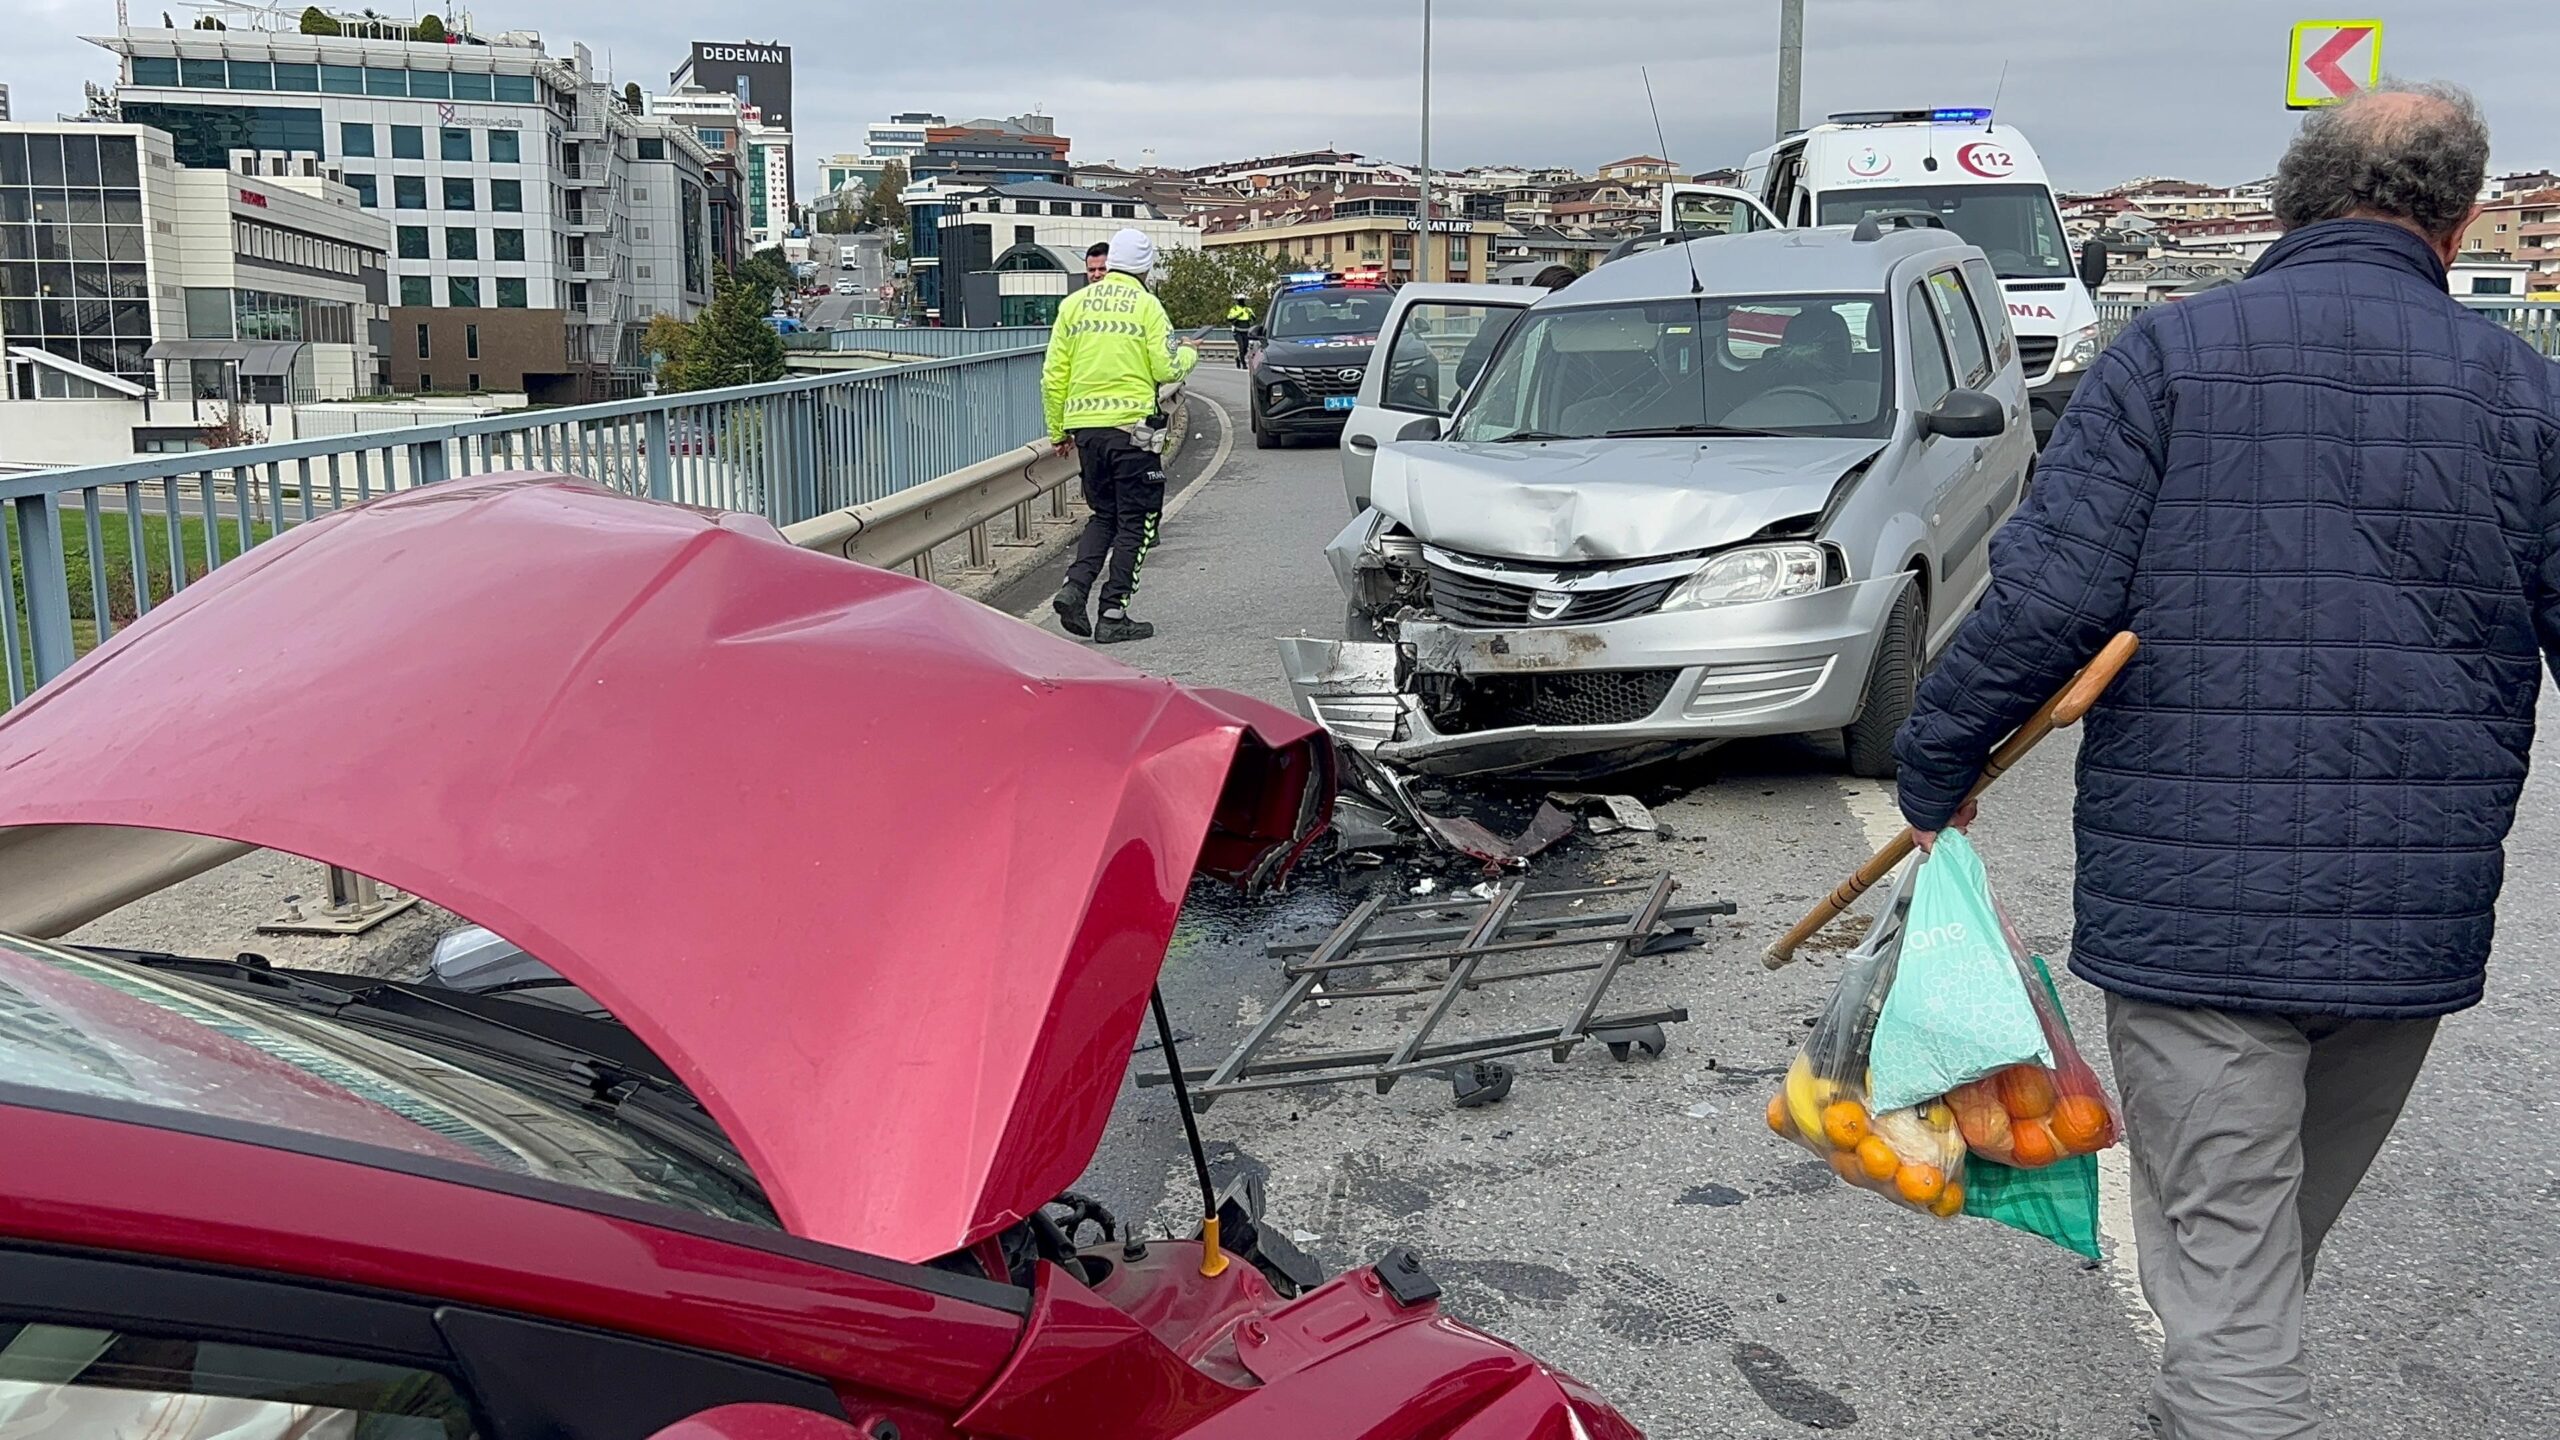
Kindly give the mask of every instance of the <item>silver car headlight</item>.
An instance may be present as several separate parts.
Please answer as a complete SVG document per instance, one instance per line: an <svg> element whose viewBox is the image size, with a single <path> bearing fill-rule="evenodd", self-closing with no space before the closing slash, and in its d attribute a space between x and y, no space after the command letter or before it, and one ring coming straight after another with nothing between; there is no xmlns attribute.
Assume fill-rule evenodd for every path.
<svg viewBox="0 0 2560 1440"><path fill-rule="evenodd" d="M2094 324L2073 330L2060 338L2053 370L2055 374L2084 371L2093 365L2098 353L2098 327Z"/></svg>
<svg viewBox="0 0 2560 1440"><path fill-rule="evenodd" d="M1744 547L1716 556L1673 591L1663 604L1663 610L1706 608L1809 594L1825 587L1827 566L1822 548L1805 542Z"/></svg>

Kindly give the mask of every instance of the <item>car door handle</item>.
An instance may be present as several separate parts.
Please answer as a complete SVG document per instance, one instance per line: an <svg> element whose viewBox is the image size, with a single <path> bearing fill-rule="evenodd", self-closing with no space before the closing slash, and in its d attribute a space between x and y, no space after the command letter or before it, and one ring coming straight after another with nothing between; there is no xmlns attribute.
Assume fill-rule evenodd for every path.
<svg viewBox="0 0 2560 1440"><path fill-rule="evenodd" d="M1372 454L1377 448L1377 440L1366 436L1353 436L1346 441L1347 447L1358 454Z"/></svg>

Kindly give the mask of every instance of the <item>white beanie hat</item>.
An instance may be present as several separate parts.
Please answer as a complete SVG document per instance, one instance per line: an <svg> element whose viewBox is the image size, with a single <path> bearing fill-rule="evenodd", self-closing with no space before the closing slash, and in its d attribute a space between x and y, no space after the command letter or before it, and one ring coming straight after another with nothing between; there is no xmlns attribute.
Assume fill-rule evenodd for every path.
<svg viewBox="0 0 2560 1440"><path fill-rule="evenodd" d="M1156 248L1148 236L1133 228L1123 228L1114 233L1109 241L1107 264L1111 271L1123 272L1144 278L1155 267Z"/></svg>

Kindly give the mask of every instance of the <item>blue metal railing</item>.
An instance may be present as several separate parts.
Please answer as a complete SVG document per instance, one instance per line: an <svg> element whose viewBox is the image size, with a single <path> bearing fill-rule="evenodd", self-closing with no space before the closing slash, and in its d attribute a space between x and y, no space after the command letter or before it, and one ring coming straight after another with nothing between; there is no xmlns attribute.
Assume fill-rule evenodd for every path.
<svg viewBox="0 0 2560 1440"><path fill-rule="evenodd" d="M1041 348L1016 345L990 353L757 385L181 454L0 478L0 579L0 702L14 703L86 651L214 567L288 527L395 490L470 474L527 469L573 474L637 495L763 515L779 526L887 496L1036 439L1045 431L1038 386Z"/></svg>
<svg viewBox="0 0 2560 1440"><path fill-rule="evenodd" d="M1047 326L979 328L885 327L809 332L785 337L786 347L796 350L822 350L920 358L955 358L1045 346L1050 331Z"/></svg>

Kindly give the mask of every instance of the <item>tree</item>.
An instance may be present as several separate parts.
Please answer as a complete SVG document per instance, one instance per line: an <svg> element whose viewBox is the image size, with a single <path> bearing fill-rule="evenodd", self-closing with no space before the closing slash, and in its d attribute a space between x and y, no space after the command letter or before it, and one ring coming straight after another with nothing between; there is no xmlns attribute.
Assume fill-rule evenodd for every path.
<svg viewBox="0 0 2560 1440"><path fill-rule="evenodd" d="M195 21L192 27L199 30L226 30L227 26L214 16L208 15L201 17Z"/></svg>
<svg viewBox="0 0 2560 1440"><path fill-rule="evenodd" d="M746 275L741 270L717 277L713 301L688 328L681 365L661 371L662 390L690 391L765 382L782 378L786 370L782 338L765 320L769 299L758 294L755 281Z"/></svg>
<svg viewBox="0 0 2560 1440"><path fill-rule="evenodd" d="M903 230L907 223L907 210L899 194L909 183L908 170L901 161L891 160L884 165L882 172L867 197L861 220L865 225Z"/></svg>
<svg viewBox="0 0 2560 1440"><path fill-rule="evenodd" d="M735 276L750 291L759 307L759 315L772 308L796 283L794 272L779 246L769 246L755 252L735 268Z"/></svg>
<svg viewBox="0 0 2560 1440"><path fill-rule="evenodd" d="M440 18L431 12L421 17L410 36L414 41L422 43L444 43L447 38L447 31Z"/></svg>
<svg viewBox="0 0 2560 1440"><path fill-rule="evenodd" d="M661 389L667 391L694 388L683 383L694 346L695 324L670 314L661 313L652 317L645 332L642 344L643 352L654 360Z"/></svg>
<svg viewBox="0 0 2560 1440"><path fill-rule="evenodd" d="M644 100L642 92L636 81L626 82L622 95L624 106L627 112L635 116L643 114Z"/></svg>
<svg viewBox="0 0 2560 1440"><path fill-rule="evenodd" d="M310 5L302 14L299 26L300 33L308 35L333 36L343 33L341 23L315 5Z"/></svg>
<svg viewBox="0 0 2560 1440"><path fill-rule="evenodd" d="M1283 261L1242 246L1230 246L1213 249L1169 249L1160 254L1154 287L1174 327L1183 329L1224 324L1235 295L1242 293L1257 310L1287 269Z"/></svg>

